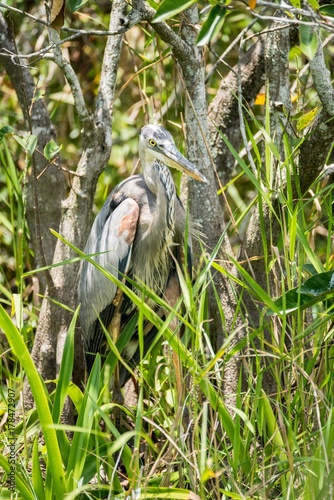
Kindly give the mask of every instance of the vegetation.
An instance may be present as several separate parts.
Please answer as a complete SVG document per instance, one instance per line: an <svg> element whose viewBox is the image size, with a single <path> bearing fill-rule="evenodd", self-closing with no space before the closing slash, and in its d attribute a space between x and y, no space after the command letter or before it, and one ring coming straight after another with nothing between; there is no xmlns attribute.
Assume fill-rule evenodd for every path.
<svg viewBox="0 0 334 500"><path fill-rule="evenodd" d="M334 453L333 237L332 142L325 128L333 125L332 96L323 96L314 67L319 55L331 66L333 51L326 35L333 36L332 8L313 1L302 5L294 0L289 8L276 10L267 2L243 4L199 3L201 28L195 35L196 52L209 43L203 55L209 118L214 121L210 102L216 107L223 77L228 83L227 93L234 94L238 117L230 128L227 114L212 126L204 144L210 143L218 174L216 179L210 162L193 149L191 124L206 132L201 116L191 123L192 106L196 108L196 95L189 96L185 64L174 45L166 43L159 26L143 17L126 32L119 60L115 92L110 100L112 113L112 152L101 166L96 192L97 168L89 190L80 177L88 141L94 133L74 91L78 88L57 58L57 49L41 50L54 42L58 30L63 39L75 33L62 30L58 12L50 13L60 25L47 31L40 5L15 1L15 8L28 10L35 20L12 9L14 3L7 2L18 53L35 54L27 59L34 83L34 97L26 111L2 48L0 61L7 73L1 77L0 124L0 233L1 237L0 312L1 498L46 499L57 498L174 499L334 499ZM164 301L138 283L139 295L117 282L138 306L138 312L115 345L108 337L110 351L97 359L86 383L79 381L75 372L77 347L75 337L78 310L74 294L78 264L85 256L82 251L90 224L88 217L81 234L72 219L70 231L63 221L70 210L76 213L69 200L84 188L95 202L85 200L87 212L97 212L111 188L132 171L136 163L138 132L141 126L156 119L170 129L177 143L210 179L204 197L220 201L213 218L221 225L218 239L194 184L189 185L190 218L202 221L203 241L195 243L196 265L193 279L181 272L182 297L174 310L164 303L169 315L161 320L141 299L148 295L160 304ZM110 3L79 4L69 0L65 26L86 32L58 46L71 62L87 111L94 114L104 76L102 59L107 39L96 32L109 29ZM139 386L136 404L125 407L122 429L115 428L109 390L109 378L136 323L141 332L146 318L159 328L159 335L133 375ZM194 1L165 1L158 5L151 1L159 20L177 34L185 30L197 7ZM252 63L256 42L272 31L278 40L266 40L266 64L252 94L242 80ZM65 331L63 355L56 373L55 344L51 344L54 357L42 357L49 349L33 340L43 329L47 338ZM44 142L40 144L33 111L35 102L43 102L50 120ZM275 43L286 56L285 77L274 78L273 71L280 61L267 55ZM47 209L58 204L55 185L59 187L64 212L54 226ZM61 418L68 396L75 406L76 421L74 426ZM243 63L243 48L250 57L242 75L232 80ZM216 145L225 148L225 169L220 166ZM48 325L45 310L61 319ZM175 332L169 326L176 315L179 324ZM29 406L26 379L35 405ZM175 181L182 195L183 182L176 174ZM133 2L140 13L143 2ZM0 16L7 16L2 3ZM232 366L233 381L227 381Z"/></svg>

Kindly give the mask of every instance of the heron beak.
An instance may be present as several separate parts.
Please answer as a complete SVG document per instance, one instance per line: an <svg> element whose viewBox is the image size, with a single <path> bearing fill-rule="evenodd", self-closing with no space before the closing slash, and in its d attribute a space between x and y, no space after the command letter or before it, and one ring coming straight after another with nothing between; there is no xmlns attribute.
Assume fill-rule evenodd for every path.
<svg viewBox="0 0 334 500"><path fill-rule="evenodd" d="M161 152L167 165L171 167L175 168L185 173L191 177L199 181L207 183L208 182L204 175L202 175L200 171L175 148L168 148L170 149L165 149Z"/></svg>

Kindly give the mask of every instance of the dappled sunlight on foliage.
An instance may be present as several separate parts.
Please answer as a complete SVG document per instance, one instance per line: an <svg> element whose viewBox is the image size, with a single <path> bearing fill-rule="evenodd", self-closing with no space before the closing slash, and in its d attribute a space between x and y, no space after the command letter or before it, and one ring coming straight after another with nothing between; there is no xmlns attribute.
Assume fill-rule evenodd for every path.
<svg viewBox="0 0 334 500"><path fill-rule="evenodd" d="M334 498L333 301L334 294L333 205L333 57L334 9L315 0L281 5L268 2L198 2L179 0L132 2L121 16L116 1L78 2L68 0L63 20L59 17L54 30L47 28L44 4L19 0L0 7L0 33L9 30L8 43L15 41L19 58L4 45L0 49L0 157L0 443L0 496L8 499L13 492L23 498L208 499L267 499L306 500ZM86 378L78 376L81 344L74 340L78 331L77 277L80 261L92 258L82 253L91 223L114 187L139 169L138 138L142 126L158 122L170 131L177 146L210 181L198 187L172 172L178 194L183 200L194 234L194 266L192 280L185 269L177 269L182 293L174 307L140 282L101 270L138 308L116 342L106 330L104 346ZM142 335L149 322L158 332L147 352L142 352L126 388L120 427L110 393L116 362L127 363L121 353L137 329ZM117 69L106 79L105 43L123 35L122 47L109 54L108 63ZM122 21L108 40L111 7ZM15 489L11 489L11 457L15 457ZM154 308L157 303L165 312L159 315ZM32 76L32 89L25 72Z"/></svg>

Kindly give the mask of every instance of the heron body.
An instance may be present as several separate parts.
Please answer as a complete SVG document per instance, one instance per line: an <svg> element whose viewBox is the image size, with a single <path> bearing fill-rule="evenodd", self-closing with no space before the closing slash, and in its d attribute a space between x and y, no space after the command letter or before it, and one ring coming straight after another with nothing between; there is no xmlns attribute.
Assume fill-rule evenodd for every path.
<svg viewBox="0 0 334 500"><path fill-rule="evenodd" d="M202 175L176 148L173 138L163 127L156 125L147 125L140 131L139 152L143 174L130 177L122 182L111 192L94 222L84 252L89 255L102 267L120 279L125 275L144 284L156 294L171 302L179 296L180 292L175 263L181 264L186 230L186 215L183 205L177 196L172 176L167 165L182 169L197 180L206 181ZM99 352L104 335L101 322L109 329L115 319L116 311L119 317L119 335L135 310L135 306L126 295L122 295L120 304L116 285L88 261L83 261L79 281L80 322L83 333L84 345L88 370L90 370L97 352ZM128 344L123 354L136 364L139 360L138 342L135 335L133 340ZM156 332L153 327L147 329L149 333L145 336L144 349L151 342ZM187 264L191 269L191 243L190 238L186 245L188 249ZM124 370L119 382L122 386L126 380L128 375ZM157 309L153 301L147 300L150 306Z"/></svg>

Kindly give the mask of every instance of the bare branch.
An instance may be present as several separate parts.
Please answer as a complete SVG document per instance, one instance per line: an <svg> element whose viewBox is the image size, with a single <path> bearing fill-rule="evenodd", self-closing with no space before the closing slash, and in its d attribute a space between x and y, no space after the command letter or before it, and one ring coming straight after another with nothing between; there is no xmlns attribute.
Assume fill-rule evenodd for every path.
<svg viewBox="0 0 334 500"><path fill-rule="evenodd" d="M54 62L62 69L67 80L70 86L80 121L84 124L90 120L90 116L86 106L81 87L78 78L69 62L64 57L59 46L59 36L56 30L49 28L49 37L51 41L53 46L54 58Z"/></svg>
<svg viewBox="0 0 334 500"><path fill-rule="evenodd" d="M245 53L240 53L240 69L237 64L233 69L221 82L216 95L209 106L208 112L210 123L210 133L212 152L216 166L223 183L228 182L232 174L235 162L234 158L223 139L221 134L224 134L233 145L237 151L242 143L241 128L235 125L239 122L238 97L238 72L240 75L241 94L244 102L251 106L264 83L264 74L265 68L264 55L265 37L260 37L258 41Z"/></svg>
<svg viewBox="0 0 334 500"><path fill-rule="evenodd" d="M47 21L41 19L34 16L29 13L16 8L7 4L2 4L4 3L0 2L0 8L2 8L8 11L9 11L23 15L23 16L33 20L36 22L45 26L49 26L48 25Z"/></svg>
<svg viewBox="0 0 334 500"><path fill-rule="evenodd" d="M121 51L122 37L120 36L109 36L105 49L98 92L95 108L95 123L102 127L111 135L111 114L112 104L114 97L117 73L120 49ZM118 16L111 16L110 21L110 32L116 33L120 23L124 24L124 22L126 11L126 3L122 0L114 0L115 5L114 6L119 12Z"/></svg>
<svg viewBox="0 0 334 500"><path fill-rule="evenodd" d="M320 37L318 27L314 31L317 37L318 43L317 49L313 59L310 59L309 64L312 77L317 92L322 104L328 115L333 116L334 114L334 93L331 80L331 76L330 72L327 67L325 62L323 48Z"/></svg>
<svg viewBox="0 0 334 500"><path fill-rule="evenodd" d="M153 18L155 14L155 10L145 4L143 0L133 0L133 10L140 13L137 20L145 20L152 24L153 29L157 32L163 41L172 47L173 51L180 62L184 62L189 61L189 57L191 57L191 50L188 44L169 27L167 23L164 22L152 23ZM127 17L131 18L130 16Z"/></svg>
<svg viewBox="0 0 334 500"><path fill-rule="evenodd" d="M64 28L62 29L76 32L65 38L59 40L43 48L38 51L27 54L18 54L18 55L8 51L2 53L1 55L7 57L21 59L26 59L37 58L31 62L31 66L38 60L43 58L48 59L54 60L54 55L49 54L52 50L63 45L68 42L79 38L83 36L93 35L96 36L116 36L124 33L127 30L124 28L114 31L104 30L72 30Z"/></svg>

